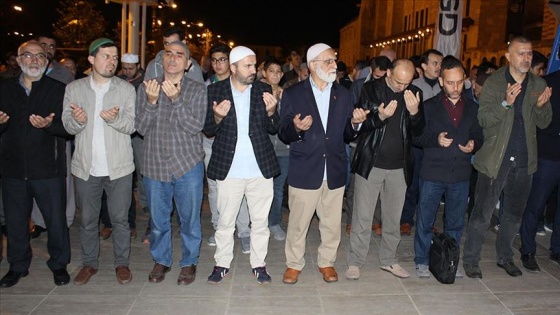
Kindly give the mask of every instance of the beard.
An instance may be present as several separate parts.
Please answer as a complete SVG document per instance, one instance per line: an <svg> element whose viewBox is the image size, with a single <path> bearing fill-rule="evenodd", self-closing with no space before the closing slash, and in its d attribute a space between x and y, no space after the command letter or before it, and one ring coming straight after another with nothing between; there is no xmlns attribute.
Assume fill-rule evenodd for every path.
<svg viewBox="0 0 560 315"><path fill-rule="evenodd" d="M316 72L318 77L322 80L328 83L331 83L335 81L336 79L336 73L332 73L330 74L322 69L323 68L317 68Z"/></svg>
<svg viewBox="0 0 560 315"><path fill-rule="evenodd" d="M30 66L26 66L20 63L20 67L23 73L27 76L32 78L36 78L40 77L44 74L47 67L46 65L41 66L37 64L31 64Z"/></svg>

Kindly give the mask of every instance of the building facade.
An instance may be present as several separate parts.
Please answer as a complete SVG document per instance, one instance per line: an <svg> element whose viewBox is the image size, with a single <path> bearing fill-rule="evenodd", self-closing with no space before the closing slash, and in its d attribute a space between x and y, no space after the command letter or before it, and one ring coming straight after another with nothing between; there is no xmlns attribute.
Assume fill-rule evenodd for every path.
<svg viewBox="0 0 560 315"><path fill-rule="evenodd" d="M484 61L490 61L499 66L506 65L505 53L509 39L522 34L533 41L533 48L547 56L551 53L558 22L550 9L546 0L461 0L463 11L460 58L467 69ZM390 48L396 51L399 58L408 58L414 55L420 55L426 50L434 47L434 34L441 0L362 0L358 17L343 27L340 32L339 58L349 65L354 65L357 60L375 58L383 48Z"/></svg>

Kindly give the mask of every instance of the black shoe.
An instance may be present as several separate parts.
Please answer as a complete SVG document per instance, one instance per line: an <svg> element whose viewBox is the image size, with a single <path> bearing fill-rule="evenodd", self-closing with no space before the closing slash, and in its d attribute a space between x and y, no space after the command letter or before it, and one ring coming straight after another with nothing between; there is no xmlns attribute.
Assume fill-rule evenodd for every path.
<svg viewBox="0 0 560 315"><path fill-rule="evenodd" d="M22 273L9 270L6 274L0 281L0 287L7 288L11 287L17 284L21 278L26 276L28 275L28 271Z"/></svg>
<svg viewBox="0 0 560 315"><path fill-rule="evenodd" d="M464 264L463 267L465 271L465 274L470 278L482 279L482 274L479 266L478 265L474 265Z"/></svg>
<svg viewBox="0 0 560 315"><path fill-rule="evenodd" d="M522 271L518 268L515 266L514 262L508 262L503 264L497 263L497 266L503 269L507 272L507 274L513 277L520 276L522 275Z"/></svg>
<svg viewBox="0 0 560 315"><path fill-rule="evenodd" d="M68 284L70 280L70 276L65 268L63 268L61 269L53 270L52 272L55 285L59 286Z"/></svg>
<svg viewBox="0 0 560 315"><path fill-rule="evenodd" d="M534 254L525 254L527 255L522 255L521 258L523 266L527 271L532 272L538 272L541 270L534 256Z"/></svg>
<svg viewBox="0 0 560 315"><path fill-rule="evenodd" d="M31 239L35 239L39 237L42 233L46 231L46 229L38 225L34 225L31 230L30 233L30 235Z"/></svg>
<svg viewBox="0 0 560 315"><path fill-rule="evenodd" d="M551 253L549 257L549 258L553 264L560 265L560 253L554 254Z"/></svg>

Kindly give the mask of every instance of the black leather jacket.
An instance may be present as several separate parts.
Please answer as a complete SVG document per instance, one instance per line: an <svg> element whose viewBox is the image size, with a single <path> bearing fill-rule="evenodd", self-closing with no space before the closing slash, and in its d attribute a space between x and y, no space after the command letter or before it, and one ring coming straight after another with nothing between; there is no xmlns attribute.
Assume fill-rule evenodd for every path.
<svg viewBox="0 0 560 315"><path fill-rule="evenodd" d="M352 163L352 172L361 176L367 179L376 159L380 145L383 140L387 120L381 122L378 112L378 106L383 102L386 106L391 100L387 99L386 92L387 84L385 78L382 79L369 81L364 83L357 106L371 110L367 118L362 125L355 154ZM404 170L406 183L410 185L412 179L413 161L411 146L412 140L412 136L418 136L422 133L425 123L423 111L422 91L411 83L406 89L412 91L415 95L419 91L421 101L419 105L419 112L415 115L411 116L405 106L401 106L401 112L394 115L400 115L400 128L403 137L405 160Z"/></svg>

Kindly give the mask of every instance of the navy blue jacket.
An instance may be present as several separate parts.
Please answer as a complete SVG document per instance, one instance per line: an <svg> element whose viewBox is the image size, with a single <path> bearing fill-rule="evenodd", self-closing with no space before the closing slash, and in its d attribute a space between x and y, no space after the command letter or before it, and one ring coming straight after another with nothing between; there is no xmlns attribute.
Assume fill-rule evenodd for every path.
<svg viewBox="0 0 560 315"><path fill-rule="evenodd" d="M464 93L462 98L465 103L464 110L459 124L459 128L455 128L443 103L444 96L443 91L438 94L424 103L424 115L426 124L423 133L418 137L414 137L413 141L415 145L422 147L424 153L419 176L422 180L450 183L454 183L469 180L472 169L471 158L472 154L482 146L483 142L483 131L477 120L478 107L471 99L466 98ZM438 137L441 132L448 132L446 137L454 140L449 147L441 147L438 141ZM470 139L474 140L474 149L472 153L465 153L460 150L458 144L465 146Z"/></svg>
<svg viewBox="0 0 560 315"><path fill-rule="evenodd" d="M346 143L354 139L357 135L352 126L351 121L353 109L350 91L337 83L333 83L331 90L328 119L325 132L311 86L311 77L290 87L283 92L281 111L281 123L278 134L279 138L285 143L290 145L289 169L287 182L291 186L302 189L318 189L322 184L326 163L327 171L327 182L329 190L342 187L346 184L348 160L346 152ZM311 114L313 122L309 130L300 133L296 132L293 119L296 114L301 114L301 119Z"/></svg>
<svg viewBox="0 0 560 315"><path fill-rule="evenodd" d="M212 148L212 154L209 163L207 173L208 178L216 180L225 180L230 170L236 148L237 138L237 119L230 79L226 79L215 83L208 86L208 106L206 120L203 132L209 137L215 136ZM266 179L280 174L280 168L269 134L277 133L280 120L277 110L272 116L268 116L263 98L263 92L273 93L270 85L255 80L252 85L250 99L249 135L260 171ZM232 105L227 115L219 124L215 123L213 108L213 102L219 103L226 99L230 101Z"/></svg>

